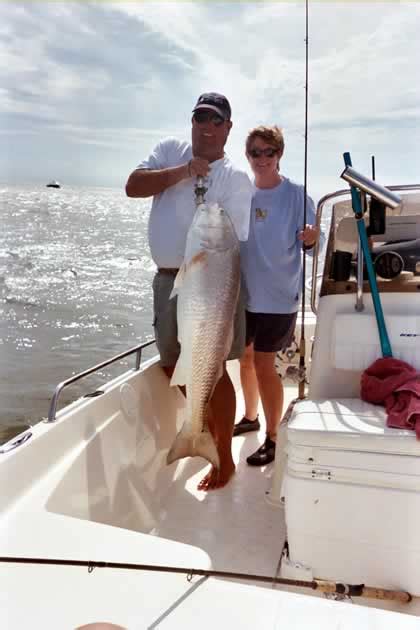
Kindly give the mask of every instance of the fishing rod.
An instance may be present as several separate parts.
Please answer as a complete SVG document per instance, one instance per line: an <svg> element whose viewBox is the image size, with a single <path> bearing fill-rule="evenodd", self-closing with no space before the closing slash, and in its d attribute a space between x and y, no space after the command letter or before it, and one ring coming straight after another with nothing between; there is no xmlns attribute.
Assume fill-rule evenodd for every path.
<svg viewBox="0 0 420 630"><path fill-rule="evenodd" d="M234 579L306 588L326 593L332 593L354 597L361 597L392 601L397 601L401 603L409 603L413 598L411 594L405 591L391 590L359 584L354 585L325 580L315 579L311 581L291 579L235 572L208 570L171 566L100 561L92 561L64 559L25 557L7 557L0 557L0 563L29 564L86 567L91 574L95 568L121 569L165 573L182 574L187 576L187 580L191 581L194 576L213 577L217 578Z"/></svg>
<svg viewBox="0 0 420 630"><path fill-rule="evenodd" d="M309 48L309 15L308 0L305 0L305 106L304 141L304 190L303 213L303 230L305 229L307 217L307 172L308 150L308 84ZM305 284L306 272L306 252L304 246L303 250L302 273L302 303L301 326L300 352L299 365L299 378L298 395L299 399L303 399L305 395L306 372L305 359L306 344L305 337L305 298L306 288Z"/></svg>

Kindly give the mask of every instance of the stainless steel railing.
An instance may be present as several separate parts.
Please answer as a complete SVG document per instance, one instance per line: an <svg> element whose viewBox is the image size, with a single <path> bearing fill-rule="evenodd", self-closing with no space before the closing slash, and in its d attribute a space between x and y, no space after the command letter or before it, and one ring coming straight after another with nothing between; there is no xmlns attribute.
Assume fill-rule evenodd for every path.
<svg viewBox="0 0 420 630"><path fill-rule="evenodd" d="M58 384L51 401L48 416L48 418L44 421L48 423L56 421L56 415L58 399L64 388L73 383L97 371L130 355L136 353L136 361L135 370L139 370L141 362L141 354L143 349L155 343L154 339L130 349L88 369L81 372Z"/></svg>

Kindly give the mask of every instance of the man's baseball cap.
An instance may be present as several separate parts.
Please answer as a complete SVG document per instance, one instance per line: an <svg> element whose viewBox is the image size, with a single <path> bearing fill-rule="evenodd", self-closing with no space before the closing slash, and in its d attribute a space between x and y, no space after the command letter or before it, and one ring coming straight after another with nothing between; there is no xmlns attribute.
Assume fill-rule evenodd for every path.
<svg viewBox="0 0 420 630"><path fill-rule="evenodd" d="M198 100L192 112L202 109L209 109L214 111L218 114L225 120L231 120L231 108L229 102L225 96L218 93L211 92L209 93L205 93L199 96Z"/></svg>

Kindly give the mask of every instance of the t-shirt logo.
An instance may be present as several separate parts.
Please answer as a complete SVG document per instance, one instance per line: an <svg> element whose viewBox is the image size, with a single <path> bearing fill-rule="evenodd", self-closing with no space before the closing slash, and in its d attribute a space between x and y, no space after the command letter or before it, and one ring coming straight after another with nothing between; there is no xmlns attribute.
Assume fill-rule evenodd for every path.
<svg viewBox="0 0 420 630"><path fill-rule="evenodd" d="M257 221L263 221L266 219L268 212L267 210L260 208L256 208L255 213L256 222Z"/></svg>

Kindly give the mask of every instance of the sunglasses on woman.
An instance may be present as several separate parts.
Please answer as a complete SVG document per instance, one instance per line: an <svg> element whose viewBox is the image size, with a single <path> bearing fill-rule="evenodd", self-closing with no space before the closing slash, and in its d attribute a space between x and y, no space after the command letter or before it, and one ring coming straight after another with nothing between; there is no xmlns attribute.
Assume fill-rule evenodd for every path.
<svg viewBox="0 0 420 630"><path fill-rule="evenodd" d="M272 158L277 152L278 154L278 150L273 148L267 148L263 149L250 149L249 151L249 155L253 158L258 158L262 156L263 154L265 157Z"/></svg>
<svg viewBox="0 0 420 630"><path fill-rule="evenodd" d="M216 113L207 111L196 111L193 115L193 119L196 123L201 124L212 122L214 126L218 127L222 125L224 120L221 116Z"/></svg>

